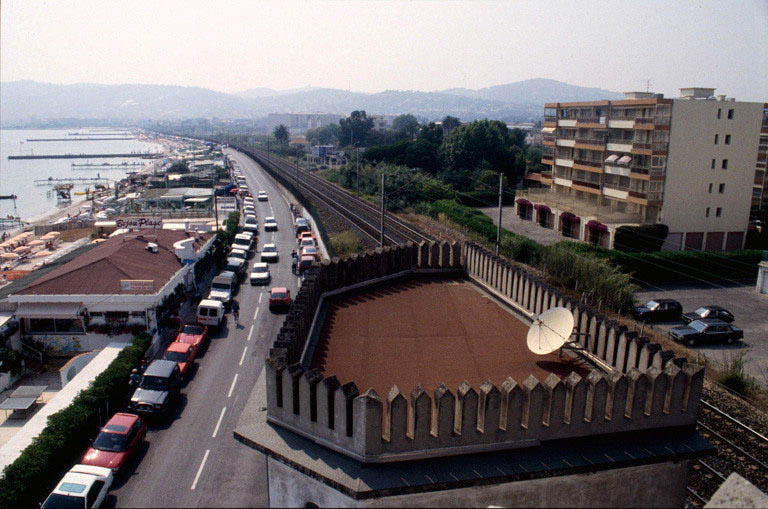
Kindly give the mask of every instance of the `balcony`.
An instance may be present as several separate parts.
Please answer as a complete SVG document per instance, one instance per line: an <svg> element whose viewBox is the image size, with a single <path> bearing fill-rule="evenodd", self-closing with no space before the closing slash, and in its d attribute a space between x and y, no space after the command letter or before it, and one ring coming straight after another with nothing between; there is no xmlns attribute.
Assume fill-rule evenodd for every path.
<svg viewBox="0 0 768 509"><path fill-rule="evenodd" d="M543 145L554 146L556 142L556 137L554 136L544 136L542 141Z"/></svg>
<svg viewBox="0 0 768 509"><path fill-rule="evenodd" d="M633 142L632 145L632 150L635 151L651 151L652 149L652 144L650 143L645 143Z"/></svg>
<svg viewBox="0 0 768 509"><path fill-rule="evenodd" d="M620 186L616 184L605 183L602 189L603 194L606 196L618 199L624 200L628 197L629 193L629 187Z"/></svg>
<svg viewBox="0 0 768 509"><path fill-rule="evenodd" d="M559 137L556 142L557 146L572 147L574 147L575 143L575 139L573 138L563 137Z"/></svg>
<svg viewBox="0 0 768 509"><path fill-rule="evenodd" d="M578 159L574 159L574 169L582 169L588 171L593 171L602 172L603 168L603 164L602 161L596 160Z"/></svg>
<svg viewBox="0 0 768 509"><path fill-rule="evenodd" d="M544 121L545 123L548 122L556 123L557 121L557 116L547 115L544 116Z"/></svg>
<svg viewBox="0 0 768 509"><path fill-rule="evenodd" d="M572 168L574 163L572 159L555 158L555 163L559 166L567 167Z"/></svg>
<svg viewBox="0 0 768 509"><path fill-rule="evenodd" d="M610 206L600 203L602 199L598 196L596 200L587 200L578 198L571 194L559 192L548 189L517 190L517 197L526 199L534 203L544 203L554 209L570 212L583 218L594 218L603 224L620 224L624 223L637 224L653 223L654 221L645 219L644 214L621 212Z"/></svg>
<svg viewBox="0 0 768 509"><path fill-rule="evenodd" d="M575 145L581 145L582 147L577 148L584 148L589 149L594 147L598 150L604 150L606 142L605 139L598 139L578 138L578 136L575 140Z"/></svg>
<svg viewBox="0 0 768 509"><path fill-rule="evenodd" d="M554 163L554 157L551 155L542 155L541 160L541 164L549 165L553 165Z"/></svg>
<svg viewBox="0 0 768 509"><path fill-rule="evenodd" d="M634 120L634 128L639 129L653 129L657 127L665 127L670 125L670 116L655 116L653 117L636 117Z"/></svg>
<svg viewBox="0 0 768 509"><path fill-rule="evenodd" d="M633 144L631 140L617 140L613 141L609 140L606 146L607 150L611 151L624 152L631 152Z"/></svg>

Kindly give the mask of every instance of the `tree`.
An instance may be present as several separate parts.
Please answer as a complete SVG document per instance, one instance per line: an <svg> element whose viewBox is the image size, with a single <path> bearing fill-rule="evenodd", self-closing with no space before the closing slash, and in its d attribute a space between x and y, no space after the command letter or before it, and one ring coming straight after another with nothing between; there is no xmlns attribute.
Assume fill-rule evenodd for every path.
<svg viewBox="0 0 768 509"><path fill-rule="evenodd" d="M458 118L451 116L447 116L443 118L442 123L443 132L446 136L457 127L461 126L461 122Z"/></svg>
<svg viewBox="0 0 768 509"><path fill-rule="evenodd" d="M366 112L355 110L350 116L339 121L340 129L340 144L343 146L351 146L356 144L359 146L366 146L374 126L373 119L367 117Z"/></svg>
<svg viewBox="0 0 768 509"><path fill-rule="evenodd" d="M284 146L288 144L290 137L288 128L285 125L281 124L275 128L273 134L279 144Z"/></svg>
<svg viewBox="0 0 768 509"><path fill-rule="evenodd" d="M417 119L411 114L398 115L393 121L392 126L393 130L403 137L411 140L415 138L419 130L419 125Z"/></svg>
<svg viewBox="0 0 768 509"><path fill-rule="evenodd" d="M329 124L317 128L308 130L305 134L306 137L309 142L314 145L334 145L338 144L341 138L341 129L339 124Z"/></svg>
<svg viewBox="0 0 768 509"><path fill-rule="evenodd" d="M169 167L166 173L171 174L180 174L189 173L189 167L186 161L176 161Z"/></svg>

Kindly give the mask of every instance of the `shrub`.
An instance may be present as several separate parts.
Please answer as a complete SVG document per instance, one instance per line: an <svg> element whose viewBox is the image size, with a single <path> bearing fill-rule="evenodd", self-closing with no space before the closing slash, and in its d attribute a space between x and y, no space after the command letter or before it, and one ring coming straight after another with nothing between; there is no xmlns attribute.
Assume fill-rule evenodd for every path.
<svg viewBox="0 0 768 509"><path fill-rule="evenodd" d="M741 352L735 357L726 361L725 365L720 377L720 383L737 393L746 396L749 392L751 388L751 381L745 372L745 352Z"/></svg>
<svg viewBox="0 0 768 509"><path fill-rule="evenodd" d="M65 408L49 417L47 425L43 430L12 464L6 467L0 479L0 507L33 507L48 494L54 485L88 445L89 439L99 430L100 418L107 418L107 408L112 414L122 407L130 395L129 376L132 368L138 368L151 340L149 334L142 334L132 338L132 344L122 350L103 372Z"/></svg>
<svg viewBox="0 0 768 509"><path fill-rule="evenodd" d="M334 235L331 235L330 240L333 250L337 256L344 256L362 251L363 246L358 236L352 231L347 230Z"/></svg>

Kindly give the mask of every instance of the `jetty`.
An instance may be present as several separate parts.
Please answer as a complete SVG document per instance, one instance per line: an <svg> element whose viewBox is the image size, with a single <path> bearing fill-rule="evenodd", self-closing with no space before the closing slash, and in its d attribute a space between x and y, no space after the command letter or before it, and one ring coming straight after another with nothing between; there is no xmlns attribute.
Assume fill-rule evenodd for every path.
<svg viewBox="0 0 768 509"><path fill-rule="evenodd" d="M51 142L68 141L102 141L125 140L134 140L137 138L131 137L93 137L91 138L40 138L26 139L27 142Z"/></svg>
<svg viewBox="0 0 768 509"><path fill-rule="evenodd" d="M137 153L103 154L62 154L40 155L9 155L8 160L27 159L85 159L108 158L135 158L152 159L159 158L163 156L161 153Z"/></svg>
<svg viewBox="0 0 768 509"><path fill-rule="evenodd" d="M100 177L84 177L62 178L56 178L50 177L47 179L39 179L34 181L35 186L39 186L65 184L72 184L76 183L83 184L96 184L104 182L104 181L109 182L111 179Z"/></svg>

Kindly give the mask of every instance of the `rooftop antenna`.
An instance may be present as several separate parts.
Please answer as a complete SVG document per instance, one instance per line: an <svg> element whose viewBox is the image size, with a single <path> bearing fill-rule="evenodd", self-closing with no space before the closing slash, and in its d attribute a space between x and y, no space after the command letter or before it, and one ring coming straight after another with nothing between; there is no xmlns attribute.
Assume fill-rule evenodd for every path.
<svg viewBox="0 0 768 509"><path fill-rule="evenodd" d="M650 80L649 78L646 82L646 92L650 92Z"/></svg>

